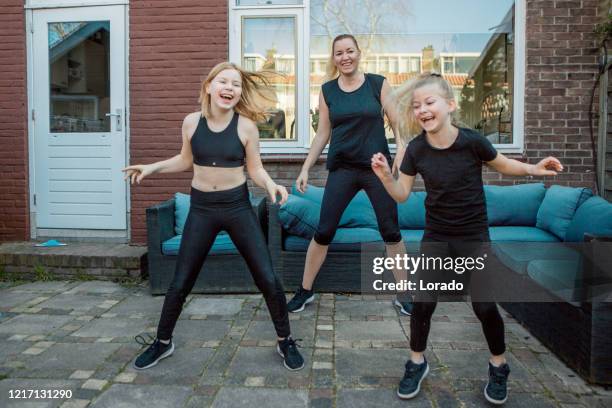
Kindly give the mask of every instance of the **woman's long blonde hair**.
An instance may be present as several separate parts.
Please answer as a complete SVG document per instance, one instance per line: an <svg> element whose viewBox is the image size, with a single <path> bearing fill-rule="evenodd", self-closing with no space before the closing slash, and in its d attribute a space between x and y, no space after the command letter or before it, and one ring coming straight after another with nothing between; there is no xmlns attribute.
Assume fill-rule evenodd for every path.
<svg viewBox="0 0 612 408"><path fill-rule="evenodd" d="M341 40L349 38L353 41L358 52L361 54L361 51L359 47L358 43L356 39L353 35L349 34L342 34L337 36L333 39L330 54L330 56L326 65L326 81L332 80L339 76L339 72L337 67L334 62L334 49L335 43Z"/></svg>
<svg viewBox="0 0 612 408"><path fill-rule="evenodd" d="M206 88L219 73L227 69L231 69L235 70L240 74L242 91L240 99L234 109L238 113L256 122L258 122L266 119L265 110L265 101L275 102L273 90L268 79L271 73L267 71L253 72L245 70L233 63L229 62L222 62L213 67L204 81L202 81L199 99L201 106L203 116L207 118L211 117L211 96L206 92Z"/></svg>
<svg viewBox="0 0 612 408"><path fill-rule="evenodd" d="M440 91L440 96L449 101L455 101L453 90L451 86L439 73L433 72L424 72L409 81L393 92L393 96L399 117L400 133L404 144L419 134L423 131L413 112L412 104L415 91L422 87L430 85L436 85ZM459 127L464 126L452 114L452 124Z"/></svg>

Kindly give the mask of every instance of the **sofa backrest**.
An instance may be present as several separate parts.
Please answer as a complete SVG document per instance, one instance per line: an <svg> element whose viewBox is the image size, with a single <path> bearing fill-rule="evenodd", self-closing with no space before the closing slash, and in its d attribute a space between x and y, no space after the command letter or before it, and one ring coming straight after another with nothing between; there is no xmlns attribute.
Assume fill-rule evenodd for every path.
<svg viewBox="0 0 612 408"><path fill-rule="evenodd" d="M532 183L507 186L487 185L484 186L485 196L487 208L488 222L490 226L535 226L538 210L545 196L546 189L543 183Z"/></svg>
<svg viewBox="0 0 612 408"><path fill-rule="evenodd" d="M599 196L594 196L586 200L576 211L567 229L565 237L565 242L583 242L585 233L590 233L594 235L599 235L612 236L612 204Z"/></svg>

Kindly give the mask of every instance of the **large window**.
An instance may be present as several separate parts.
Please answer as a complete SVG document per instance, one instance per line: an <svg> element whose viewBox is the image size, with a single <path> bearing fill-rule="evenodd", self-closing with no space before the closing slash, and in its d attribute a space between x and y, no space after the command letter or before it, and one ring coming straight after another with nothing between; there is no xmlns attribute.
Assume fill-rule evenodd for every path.
<svg viewBox="0 0 612 408"><path fill-rule="evenodd" d="M271 66L279 76L274 85L279 98L271 110L284 117L285 132L266 130L266 123L260 125L264 149L272 151L306 151L315 133L318 119L318 96L322 85L327 79L325 75L332 40L337 34L352 33L358 40L362 52L361 67L363 71L384 75L393 89L424 71L433 70L441 73L451 83L458 104L457 119L480 132L503 151L522 151L522 94L515 96L515 89L523 90L524 72L514 69L521 66L524 52L523 36L525 0L442 0L435 2L411 0L256 0L250 1L230 0L230 22L239 28L230 33L230 53L232 59L247 68L257 70ZM390 128L386 133L391 145L396 142ZM514 104L518 96L521 104Z"/></svg>

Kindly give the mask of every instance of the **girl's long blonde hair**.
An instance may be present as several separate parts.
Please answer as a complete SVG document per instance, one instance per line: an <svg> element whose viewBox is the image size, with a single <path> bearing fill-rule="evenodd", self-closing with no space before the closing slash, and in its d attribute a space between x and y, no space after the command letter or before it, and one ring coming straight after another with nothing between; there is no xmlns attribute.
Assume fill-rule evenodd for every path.
<svg viewBox="0 0 612 408"><path fill-rule="evenodd" d="M242 91L240 99L234 109L238 113L256 122L266 120L265 107L265 101L275 102L274 91L271 86L269 80L271 73L267 71L253 72L245 70L233 63L229 62L221 62L213 67L204 81L202 81L199 99L201 106L203 116L207 118L211 117L211 95L206 92L206 88L219 73L227 69L231 69L235 70L240 74Z"/></svg>
<svg viewBox="0 0 612 408"><path fill-rule="evenodd" d="M393 95L400 121L400 133L404 143L405 144L423 131L415 116L413 111L412 104L415 91L422 87L430 85L435 85L439 88L441 96L449 101L455 100L453 90L451 86L439 73L433 72L423 72L394 91ZM451 117L453 125L460 127L465 126L452 115Z"/></svg>
<svg viewBox="0 0 612 408"><path fill-rule="evenodd" d="M335 43L341 40L349 38L353 41L358 52L361 54L361 51L359 47L358 43L356 39L353 35L349 34L342 34L337 36L333 39L330 54L330 56L326 65L326 81L332 80L339 76L339 72L337 67L334 62L334 49Z"/></svg>

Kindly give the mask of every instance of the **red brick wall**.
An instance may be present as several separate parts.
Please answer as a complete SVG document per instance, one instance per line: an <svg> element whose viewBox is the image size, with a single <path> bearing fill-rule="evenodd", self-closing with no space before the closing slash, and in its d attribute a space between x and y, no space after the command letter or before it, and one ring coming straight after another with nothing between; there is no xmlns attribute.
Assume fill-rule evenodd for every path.
<svg viewBox="0 0 612 408"><path fill-rule="evenodd" d="M26 43L25 16L22 0L5 0L0 7L0 79L0 160L1 165L0 200L0 242L11 240L25 240L29 238L28 195L28 156L27 131Z"/></svg>
<svg viewBox="0 0 612 408"><path fill-rule="evenodd" d="M130 2L130 49L129 53L130 87L130 163L148 163L168 158L179 153L181 146L181 123L187 113L199 110L198 98L201 80L215 64L228 58L227 0L138 0ZM155 175L131 187L131 224L132 242L141 243L146 242L145 210L148 206L168 198L176 191L188 192L192 173L186 172L181 174Z"/></svg>

